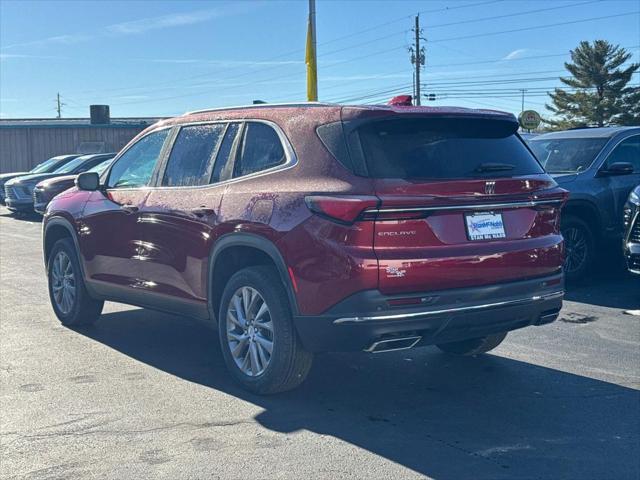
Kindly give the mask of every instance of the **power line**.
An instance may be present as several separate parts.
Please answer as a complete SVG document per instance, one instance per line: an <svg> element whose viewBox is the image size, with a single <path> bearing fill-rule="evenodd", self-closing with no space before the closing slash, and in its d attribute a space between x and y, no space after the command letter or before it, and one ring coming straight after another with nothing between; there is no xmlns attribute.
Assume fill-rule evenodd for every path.
<svg viewBox="0 0 640 480"><path fill-rule="evenodd" d="M488 32L477 34L431 40L430 43L437 43L458 40L475 38L498 35L508 33L513 33L553 27L587 22L592 21L614 18L630 15L640 14L640 11L634 11L617 14L570 21L567 21L559 23L547 24L508 30Z"/></svg>
<svg viewBox="0 0 640 480"><path fill-rule="evenodd" d="M433 25L429 25L429 29L445 27L458 25L471 23L475 23L490 20L507 18L537 13L550 11L567 8L575 7L583 5L601 2L603 0L590 0L580 2L552 7L538 9L519 12L508 14L498 15L473 19Z"/></svg>

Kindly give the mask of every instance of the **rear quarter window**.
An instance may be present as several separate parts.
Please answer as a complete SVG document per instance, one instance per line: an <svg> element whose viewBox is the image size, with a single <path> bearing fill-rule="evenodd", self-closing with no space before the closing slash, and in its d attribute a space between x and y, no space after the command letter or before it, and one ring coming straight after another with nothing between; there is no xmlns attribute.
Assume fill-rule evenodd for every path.
<svg viewBox="0 0 640 480"><path fill-rule="evenodd" d="M497 120L452 118L448 119L398 119L373 122L360 127L351 134L350 143L352 155L363 155L369 176L376 178L428 179L458 179L543 174L543 169L521 140L515 134L517 123ZM353 148L357 141L359 148Z"/></svg>
<svg viewBox="0 0 640 480"><path fill-rule="evenodd" d="M286 159L285 152L279 137L275 130L270 126L266 124L257 122L247 122L245 129L244 136L239 157L234 168L234 177L240 177L272 168L285 163Z"/></svg>

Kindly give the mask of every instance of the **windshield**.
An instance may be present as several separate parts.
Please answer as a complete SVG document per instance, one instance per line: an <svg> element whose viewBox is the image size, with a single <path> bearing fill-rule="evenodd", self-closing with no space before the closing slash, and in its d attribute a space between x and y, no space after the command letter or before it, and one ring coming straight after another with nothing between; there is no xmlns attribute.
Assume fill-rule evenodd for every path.
<svg viewBox="0 0 640 480"><path fill-rule="evenodd" d="M30 173L44 173L49 172L51 168L55 166L60 160L60 157L53 157L41 163L35 167L31 170L30 169Z"/></svg>
<svg viewBox="0 0 640 480"><path fill-rule="evenodd" d="M82 155L59 168L54 171L56 173L71 173L78 167L88 159Z"/></svg>
<svg viewBox="0 0 640 480"><path fill-rule="evenodd" d="M607 138L563 138L559 139L532 139L527 143L538 159L549 173L578 173L585 170L590 167L596 157L608 140Z"/></svg>
<svg viewBox="0 0 640 480"><path fill-rule="evenodd" d="M543 173L542 168L515 133L515 127L511 122L489 121L482 119L403 119L374 122L357 129L370 176L377 178L432 179L454 179L530 175Z"/></svg>
<svg viewBox="0 0 640 480"><path fill-rule="evenodd" d="M88 170L86 171L91 172L95 172L99 174L100 175L103 173L113 160L113 158L110 158L100 163Z"/></svg>

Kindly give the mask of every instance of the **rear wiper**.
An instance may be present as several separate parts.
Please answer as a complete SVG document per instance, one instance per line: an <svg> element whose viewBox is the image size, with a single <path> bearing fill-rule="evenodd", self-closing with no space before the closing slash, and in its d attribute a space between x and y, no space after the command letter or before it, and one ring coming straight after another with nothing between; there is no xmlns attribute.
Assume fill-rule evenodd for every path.
<svg viewBox="0 0 640 480"><path fill-rule="evenodd" d="M482 163L474 170L477 172L487 172L514 170L514 165L503 163Z"/></svg>

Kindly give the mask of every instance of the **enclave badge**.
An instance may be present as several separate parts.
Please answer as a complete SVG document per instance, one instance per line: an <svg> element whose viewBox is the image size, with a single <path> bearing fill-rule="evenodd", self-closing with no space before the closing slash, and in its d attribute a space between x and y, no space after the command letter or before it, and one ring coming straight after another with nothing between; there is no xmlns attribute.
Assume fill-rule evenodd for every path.
<svg viewBox="0 0 640 480"><path fill-rule="evenodd" d="M495 181L488 181L486 182L485 183L485 193L491 195L491 194L495 194Z"/></svg>

